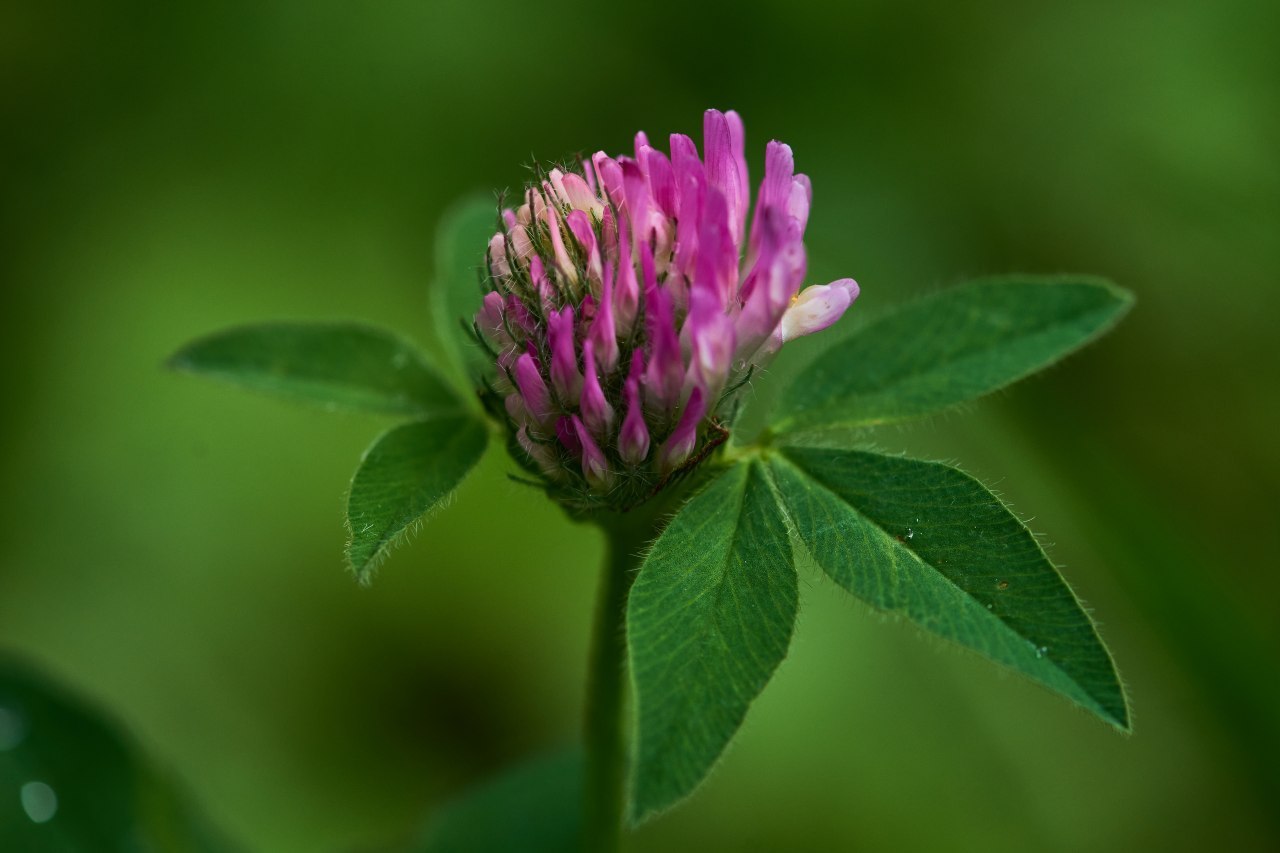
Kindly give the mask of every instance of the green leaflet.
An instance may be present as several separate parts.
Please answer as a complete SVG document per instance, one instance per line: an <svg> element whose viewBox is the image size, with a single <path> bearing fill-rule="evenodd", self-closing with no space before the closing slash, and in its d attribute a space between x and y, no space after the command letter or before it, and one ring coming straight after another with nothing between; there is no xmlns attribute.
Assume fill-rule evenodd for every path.
<svg viewBox="0 0 1280 853"><path fill-rule="evenodd" d="M230 328L188 344L169 359L169 365L176 369L211 376L240 386L326 407L399 415L424 416L457 411L463 407L459 399L414 347L387 331L358 323L300 322L269 322Z"/></svg>
<svg viewBox="0 0 1280 853"><path fill-rule="evenodd" d="M483 292L480 281L487 275L486 262L488 243L498 229L498 205L492 196L476 195L461 200L444 215L436 235L436 274L431 286L430 303L438 340L445 351L447 364L463 388L471 389L475 375L483 371L490 359L471 333L470 326L481 304Z"/></svg>
<svg viewBox="0 0 1280 853"><path fill-rule="evenodd" d="M1133 303L1131 294L1101 279L1021 277L986 279L942 291L883 317L827 350L803 370L783 394L776 411L774 430L781 433L864 427L923 415L980 397L1046 367L1104 332L1118 321Z"/></svg>
<svg viewBox="0 0 1280 853"><path fill-rule="evenodd" d="M630 796L631 821L638 822L688 796L707 774L740 725L752 700L760 693L787 652L796 616L798 592L791 548L782 517L760 463L745 461L726 471L685 505L659 538L645 560L629 597L627 631L636 707L636 727Z"/></svg>
<svg viewBox="0 0 1280 853"><path fill-rule="evenodd" d="M582 849L581 834L583 791L583 763L581 751L573 749L532 761L507 772L446 807L434 817L422 839L406 849L414 853L572 853Z"/></svg>
<svg viewBox="0 0 1280 853"><path fill-rule="evenodd" d="M0 850L30 853L85 853L111 850L165 851L175 853L225 853L235 848L193 811L184 791L146 764L133 743L93 709L68 695L25 667L0 658Z"/></svg>
<svg viewBox="0 0 1280 853"><path fill-rule="evenodd" d="M454 414L393 427L379 437L366 452L355 474L348 499L347 517L351 538L347 553L351 567L360 581L367 583L379 562L410 526L442 504L480 458L486 447L488 432L485 423L468 414Z"/></svg>
<svg viewBox="0 0 1280 853"><path fill-rule="evenodd" d="M1123 730L1129 729L1128 706L1111 659L1087 614L1025 526L976 480L946 465L853 450L782 447L769 457L769 469L801 540L821 568L847 591L879 609L904 615L924 629L972 649L1039 682Z"/></svg>

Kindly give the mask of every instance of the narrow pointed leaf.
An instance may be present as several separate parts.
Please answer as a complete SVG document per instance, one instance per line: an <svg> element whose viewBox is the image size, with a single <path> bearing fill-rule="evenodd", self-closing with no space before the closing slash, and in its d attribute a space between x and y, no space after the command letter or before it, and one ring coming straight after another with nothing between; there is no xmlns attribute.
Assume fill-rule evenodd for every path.
<svg viewBox="0 0 1280 853"><path fill-rule="evenodd" d="M390 548L418 521L442 505L484 453L488 435L485 424L469 414L455 414L396 426L380 436L366 452L354 477L348 499L347 518L351 536L348 552L349 562L358 579L366 583Z"/></svg>
<svg viewBox="0 0 1280 853"><path fill-rule="evenodd" d="M421 840L407 849L413 853L569 853L582 850L583 761L581 751L574 749L538 759L519 766L469 793L434 816Z"/></svg>
<svg viewBox="0 0 1280 853"><path fill-rule="evenodd" d="M945 465L863 451L783 447L769 458L770 471L801 540L820 567L847 591L878 609L903 615L926 630L967 647L1050 688L1124 731L1129 725L1127 703L1111 659L1088 615L1027 528L987 489L963 472Z"/></svg>
<svg viewBox="0 0 1280 853"><path fill-rule="evenodd" d="M1105 332L1123 316L1133 302L1130 293L1098 278L989 278L939 292L883 317L823 353L788 386L778 406L774 429L791 432L857 428L920 416L978 398L1044 368Z"/></svg>
<svg viewBox="0 0 1280 853"><path fill-rule="evenodd" d="M751 702L763 689L788 650L796 615L798 592L790 542L772 491L758 463L743 463L727 471L686 504L657 541L642 568L629 597L627 634L636 702L636 738L632 768L630 814L636 823L686 797L706 776L742 722Z"/></svg>
<svg viewBox="0 0 1280 853"><path fill-rule="evenodd" d="M456 376L462 388L471 389L473 377L485 366L485 353L470 331L471 324L481 305L483 291L480 283L487 274L486 255L488 243L498 228L498 207L492 196L474 195L463 199L446 212L437 231L436 244L436 272L431 287L431 306L440 344L445 351L450 372Z"/></svg>
<svg viewBox="0 0 1280 853"><path fill-rule="evenodd" d="M210 376L239 386L325 407L400 415L419 416L458 411L463 403L414 347L387 331L358 323L298 322L270 322L230 328L190 343L170 358L169 365L176 369Z"/></svg>
<svg viewBox="0 0 1280 853"><path fill-rule="evenodd" d="M0 850L28 853L70 853L76 851L155 850L176 853L226 853L235 847L195 811L185 790L150 763L130 737L95 708L21 664L0 658Z"/></svg>

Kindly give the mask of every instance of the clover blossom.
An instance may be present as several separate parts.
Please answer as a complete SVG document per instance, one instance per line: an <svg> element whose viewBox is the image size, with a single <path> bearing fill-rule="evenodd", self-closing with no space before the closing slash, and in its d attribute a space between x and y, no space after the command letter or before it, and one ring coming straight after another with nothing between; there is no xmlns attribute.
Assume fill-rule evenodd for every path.
<svg viewBox="0 0 1280 853"><path fill-rule="evenodd" d="M643 132L636 134L634 157L597 154L582 162L582 174L554 169L526 188L519 208L502 211L503 227L489 242L487 291L474 328L495 359L495 376L482 393L489 407L509 424L513 454L563 502L578 509L633 507L697 465L727 438L741 388L788 340L825 329L840 317L859 293L852 278L800 289L807 269L803 238L813 193L807 176L795 173L791 147L773 140L766 148L765 173L748 226L750 200L742 123L736 112L705 112L703 157L687 135L671 135L669 156L651 145Z"/></svg>

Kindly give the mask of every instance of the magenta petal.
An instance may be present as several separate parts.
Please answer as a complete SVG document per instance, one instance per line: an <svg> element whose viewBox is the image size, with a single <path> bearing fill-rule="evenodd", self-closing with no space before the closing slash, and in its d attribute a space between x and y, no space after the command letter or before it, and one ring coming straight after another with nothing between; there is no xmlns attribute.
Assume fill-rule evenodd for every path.
<svg viewBox="0 0 1280 853"><path fill-rule="evenodd" d="M655 149L647 148L641 150L638 159L648 181L650 196L663 215L673 219L677 213L677 201L674 177L670 162L665 155Z"/></svg>
<svg viewBox="0 0 1280 853"><path fill-rule="evenodd" d="M664 418L669 417L678 402L683 379L683 371L679 344L675 329L670 296L664 289L656 286L646 286L645 302L646 326L650 346L645 381L647 392L646 397Z"/></svg>
<svg viewBox="0 0 1280 853"><path fill-rule="evenodd" d="M603 191L616 207L623 207L625 196L622 170L618 162L601 151L592 156L592 163L595 170L598 182Z"/></svg>
<svg viewBox="0 0 1280 853"><path fill-rule="evenodd" d="M761 217L759 253L754 266L743 287L743 307L738 323L737 357L749 360L762 343L773 333L803 280L806 264L803 246L795 231L794 224L778 209L770 208Z"/></svg>
<svg viewBox="0 0 1280 853"><path fill-rule="evenodd" d="M749 244L749 253L752 257L757 253L762 236L763 217L766 210L779 210L785 213L791 195L794 173L794 163L791 149L787 144L776 141L769 142L766 151L765 176L761 184L757 198Z"/></svg>
<svg viewBox="0 0 1280 853"><path fill-rule="evenodd" d="M623 239L618 248L619 263L613 284L613 310L616 334L621 337L628 335L632 329L639 308L639 287L629 241ZM651 251L646 243L641 243L641 253L650 252L648 265L652 266Z"/></svg>
<svg viewBox="0 0 1280 853"><path fill-rule="evenodd" d="M691 454L696 446L698 429L706 412L706 403L701 389L695 388L691 394L677 426L661 449L659 456L660 468L664 473L668 473L683 464Z"/></svg>
<svg viewBox="0 0 1280 853"><path fill-rule="evenodd" d="M624 213L629 222L633 241L647 239L650 219L650 202L648 184L638 163L630 158L621 158L620 163L623 175L626 199Z"/></svg>
<svg viewBox="0 0 1280 853"><path fill-rule="evenodd" d="M806 227L812 202L812 187L809 178L803 174L798 174L794 177L786 208L789 215L798 223L802 235Z"/></svg>
<svg viewBox="0 0 1280 853"><path fill-rule="evenodd" d="M686 326L689 330L691 348L688 381L695 387L701 389L707 400L716 400L724 386L733 362L736 348L735 326L732 318L713 306L698 306L691 310Z"/></svg>
<svg viewBox="0 0 1280 853"><path fill-rule="evenodd" d="M545 426L551 419L553 412L549 391L532 356L528 353L524 353L515 362L515 380L528 412L538 424Z"/></svg>
<svg viewBox="0 0 1280 853"><path fill-rule="evenodd" d="M588 259L588 278L594 284L598 284L601 280L603 272L601 258L597 245L596 237L588 214L584 210L573 209L565 217L565 221L574 237L583 250Z"/></svg>
<svg viewBox="0 0 1280 853"><path fill-rule="evenodd" d="M704 152L707 183L724 196L728 212L728 222L735 248L741 243L749 192L744 179L746 170L741 122L734 123L724 114L716 110L707 110L704 114Z"/></svg>
<svg viewBox="0 0 1280 853"><path fill-rule="evenodd" d="M580 458L583 450L581 441L577 432L574 427L574 419L569 416L562 416L556 420L554 429L558 440L573 456Z"/></svg>
<svg viewBox="0 0 1280 853"><path fill-rule="evenodd" d="M563 405L570 408L576 405L581 389L582 377L577 365L574 312L572 307L566 305L561 311L552 313L548 318L548 334L551 353L551 367L550 372L552 384Z"/></svg>
<svg viewBox="0 0 1280 853"><path fill-rule="evenodd" d="M696 146L688 136L681 134L672 134L670 138L671 148L671 163L674 186L677 194L676 215L682 220L697 217L697 208L685 205L696 203L698 199L687 199L690 184L698 188L696 192L701 193L701 188L705 183L705 173L702 161L699 159Z"/></svg>
<svg viewBox="0 0 1280 853"><path fill-rule="evenodd" d="M692 279L695 274L695 262L699 250L698 239L703 212L705 193L705 184L700 171L686 171L679 179L678 189L680 194L679 205L681 213L676 225L676 240L674 264L676 270L686 279Z"/></svg>
<svg viewBox="0 0 1280 853"><path fill-rule="evenodd" d="M603 291L584 344L584 365L589 371L594 372L596 359L588 355L587 345L591 344L598 356L600 367L607 372L612 372L619 358L618 337L614 319L614 274L612 268L606 268L603 278Z"/></svg>
<svg viewBox="0 0 1280 853"><path fill-rule="evenodd" d="M619 454L627 464L637 465L646 458L650 445L650 435L644 418L640 392L640 384L644 369L644 360L642 352L637 349L633 353L629 374L624 387L624 397L626 412L619 434L618 443Z"/></svg>
<svg viewBox="0 0 1280 853"><path fill-rule="evenodd" d="M583 389L579 406L583 421L595 436L606 438L610 435L614 419L614 410L607 401L598 378L593 343L590 338L583 343L584 375Z"/></svg>
<svg viewBox="0 0 1280 853"><path fill-rule="evenodd" d="M612 485L613 477L606 458L581 420L574 416L571 421L578 441L581 447L581 456L583 475L593 488L606 492Z"/></svg>
<svg viewBox="0 0 1280 853"><path fill-rule="evenodd" d="M694 305L693 291L706 287L714 292L720 309L729 304L736 294L738 281L738 249L731 236L727 201L722 193L713 187L708 187L699 226L695 275L690 290L690 306Z"/></svg>

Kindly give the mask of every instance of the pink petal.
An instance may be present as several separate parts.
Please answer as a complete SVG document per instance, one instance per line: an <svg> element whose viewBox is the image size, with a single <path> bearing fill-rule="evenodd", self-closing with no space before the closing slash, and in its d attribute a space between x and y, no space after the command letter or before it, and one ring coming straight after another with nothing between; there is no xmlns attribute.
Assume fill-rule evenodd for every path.
<svg viewBox="0 0 1280 853"><path fill-rule="evenodd" d="M780 337L783 343L802 336L824 330L838 320L858 296L859 288L854 279L841 279L826 285L813 285L801 291L781 318Z"/></svg>
<svg viewBox="0 0 1280 853"><path fill-rule="evenodd" d="M678 424L659 453L659 464L662 471L667 474L677 468L687 460L696 446L698 429L706 412L706 402L700 389L695 388L690 395Z"/></svg>
<svg viewBox="0 0 1280 853"><path fill-rule="evenodd" d="M642 351L638 349L633 352L629 374L624 386L624 399L626 406L626 411L618 440L619 454L628 465L638 465L646 458L650 445L649 432L644 418L640 395L640 384L644 371L644 359Z"/></svg>

